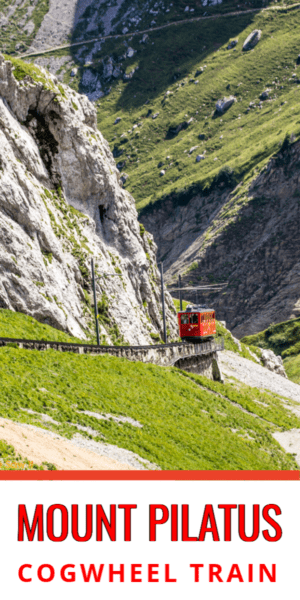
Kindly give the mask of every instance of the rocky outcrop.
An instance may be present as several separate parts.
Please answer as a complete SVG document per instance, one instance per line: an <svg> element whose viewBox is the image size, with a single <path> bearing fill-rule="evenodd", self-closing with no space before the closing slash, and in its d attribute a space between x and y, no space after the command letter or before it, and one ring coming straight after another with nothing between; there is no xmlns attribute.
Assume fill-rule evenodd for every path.
<svg viewBox="0 0 300 600"><path fill-rule="evenodd" d="M286 378L288 378L287 377L281 356L276 356L273 351L268 349L265 349L261 351L261 357L264 367Z"/></svg>
<svg viewBox="0 0 300 600"><path fill-rule="evenodd" d="M162 326L159 281L155 259L156 247L151 236L139 225L133 198L119 184L120 175L108 145L97 128L96 111L87 98L62 85L44 70L18 61L6 61L0 54L0 307L23 312L39 320L83 338L93 330L93 322L90 263L93 256L95 260L101 331L103 342L151 343L151 339L162 332ZM177 328L172 299L166 295L169 338L177 338Z"/></svg>
<svg viewBox="0 0 300 600"><path fill-rule="evenodd" d="M278 323L300 316L300 228L300 179L299 175L300 153L300 142L286 145L264 168L245 185L241 185L232 191L224 181L208 193L196 194L189 202L181 203L180 199L171 198L148 209L140 218L146 228L153 233L159 248L159 256L164 259L166 276L168 284L175 284L178 274L182 274L183 286L217 282L228 282L228 287L223 292L207 297L199 295L199 299L213 304L218 318L224 320L237 338L264 330L272 323ZM185 291L185 299L195 301L195 293Z"/></svg>

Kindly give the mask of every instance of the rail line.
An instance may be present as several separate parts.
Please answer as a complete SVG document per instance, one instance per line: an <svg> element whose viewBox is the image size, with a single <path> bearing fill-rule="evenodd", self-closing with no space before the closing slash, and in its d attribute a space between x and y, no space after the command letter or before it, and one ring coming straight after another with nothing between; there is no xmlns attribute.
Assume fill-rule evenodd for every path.
<svg viewBox="0 0 300 600"><path fill-rule="evenodd" d="M104 353L119 354L126 354L126 352L161 351L174 348L178 349L182 348L188 351L191 347L195 350L194 354L204 354L209 352L220 351L224 349L224 342L223 338L219 338L199 343L177 342L162 344L147 345L117 346L104 345L84 344L57 341L37 340L18 338L12 338L0 337L0 347L11 346L15 345L24 349L29 349L44 350L50 348L62 351L67 351L86 354L87 353L100 354Z"/></svg>

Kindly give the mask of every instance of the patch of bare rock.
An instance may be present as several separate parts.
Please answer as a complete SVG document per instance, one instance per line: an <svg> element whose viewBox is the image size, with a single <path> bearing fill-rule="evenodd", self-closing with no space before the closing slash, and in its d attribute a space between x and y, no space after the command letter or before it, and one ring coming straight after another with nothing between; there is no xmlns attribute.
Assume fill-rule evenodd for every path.
<svg viewBox="0 0 300 600"><path fill-rule="evenodd" d="M226 379L233 377L247 385L267 390L279 395L300 403L300 386L294 383L275 372L270 371L264 367L240 356L233 352L229 351L218 352L218 358L220 362L222 372Z"/></svg>

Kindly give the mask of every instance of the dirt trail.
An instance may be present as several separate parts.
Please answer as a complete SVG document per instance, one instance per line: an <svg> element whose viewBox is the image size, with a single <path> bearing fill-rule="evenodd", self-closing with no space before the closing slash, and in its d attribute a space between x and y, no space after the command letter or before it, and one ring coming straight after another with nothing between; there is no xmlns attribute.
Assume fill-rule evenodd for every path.
<svg viewBox="0 0 300 600"><path fill-rule="evenodd" d="M16 453L39 465L43 462L49 462L55 465L59 470L134 470L134 468L126 464L118 462L108 457L103 457L91 451L77 447L69 441L54 438L50 436L43 430L39 431L29 425L22 425L0 417L0 439L11 445L15 448Z"/></svg>
<svg viewBox="0 0 300 600"><path fill-rule="evenodd" d="M236 16L242 14L254 13L259 12L264 12L268 10L294 10L300 7L300 3L296 3L291 5L284 5L276 7L275 6L267 7L263 9L260 8L256 9L249 9L242 11L237 11L226 13L221 13L212 15L197 17L175 21L163 25L125 34L120 34L101 36L69 44L65 44L29 53L19 54L19 56L23 58L41 55L58 50L89 44L94 42L120 38L121 37L125 38L161 30L172 26L184 24L197 21L215 19L222 17ZM32 45L34 47L34 41Z"/></svg>

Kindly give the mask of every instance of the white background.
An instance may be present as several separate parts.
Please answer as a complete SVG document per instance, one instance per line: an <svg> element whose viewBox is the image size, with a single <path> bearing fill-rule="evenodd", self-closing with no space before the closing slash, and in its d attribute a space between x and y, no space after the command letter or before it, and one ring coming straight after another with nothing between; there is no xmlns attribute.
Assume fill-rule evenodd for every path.
<svg viewBox="0 0 300 600"><path fill-rule="evenodd" d="M0 521L1 543L1 589L5 598L40 599L61 599L69 596L75 600L85 594L91 600L104 597L112 600L121 598L139 599L177 597L220 599L220 594L226 599L265 599L272 593L272 600L296 593L298 589L300 514L299 508L300 484L296 481L170 481L0 481L1 506ZM249 529L246 534L251 535L253 504L259 504L261 508L267 504L278 504L283 513L276 517L274 512L269 513L280 525L283 531L281 541L269 543L260 535L257 541L248 543L241 541L238 535L237 510L233 511L232 528L233 538L231 542L213 542L209 533L205 542L171 542L170 527L169 523L159 526L157 542L149 542L149 503L158 504L190 504L190 536L198 536L205 504L213 504L220 538L223 539L224 511L217 508L218 503L245 504ZM64 542L56 543L47 539L43 542L17 542L18 518L18 504L26 504L29 519L31 523L36 504L43 504L46 511L51 504L63 504L69 509L72 504L78 504L81 526L80 535L85 533L85 504L102 504L109 516L109 504L137 504L138 508L132 511L132 542L123 542L123 510L117 510L117 542L111 542L105 533L103 542L95 542L95 533L89 542L76 543L70 535ZM83 583L79 563L85 564L87 570L90 563L105 564L101 582ZM37 568L44 563L51 563L55 569L55 579L48 583L41 583L36 576ZM264 562L271 572L272 563L276 563L277 581L259 583L258 566ZM108 566L110 562L118 569L120 563L125 563L125 583L120 583L117 576L113 584L108 582ZM60 568L67 563L75 563L76 579L74 583L64 583L60 577ZM208 582L208 563L221 564L224 583ZM160 582L156 583L147 583L147 563L159 563ZM234 580L230 583L225 583L232 563L238 563L245 582ZM142 583L130 583L130 563L142 564ZM24 576L32 576L32 583L24 583L19 580L18 569L24 563L32 564L32 569L24 572ZM189 567L190 563L202 563L206 566L201 570L199 583L194 583L194 570ZM170 575L177 578L177 583L164 583L164 567L166 563L170 563ZM248 563L254 564L254 583L247 582ZM261 530L268 528L273 536L275 531L261 519ZM57 536L60 528L58 519Z"/></svg>

